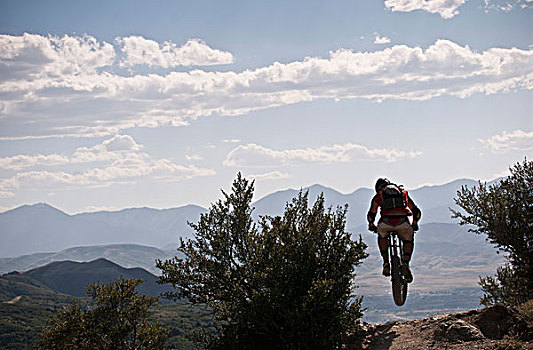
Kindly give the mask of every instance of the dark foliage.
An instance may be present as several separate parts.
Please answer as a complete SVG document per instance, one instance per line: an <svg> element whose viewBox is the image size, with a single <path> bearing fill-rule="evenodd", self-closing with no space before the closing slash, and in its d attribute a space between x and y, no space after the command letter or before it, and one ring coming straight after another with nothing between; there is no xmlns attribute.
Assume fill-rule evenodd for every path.
<svg viewBox="0 0 533 350"><path fill-rule="evenodd" d="M485 292L482 303L487 305L499 302L505 302L516 305L527 301L533 293L533 162L526 160L522 164L518 163L511 169L511 175L496 184L489 186L480 182L478 187L470 189L464 187L458 192L455 201L465 212L453 211L453 217L461 219L460 225L468 224L476 227L470 231L480 234L485 234L488 240L505 253L509 260L509 264L498 269L496 277L480 278L480 284Z"/></svg>
<svg viewBox="0 0 533 350"><path fill-rule="evenodd" d="M362 315L360 298L354 298L352 282L355 276L354 268L366 257L365 246L361 239L355 242L350 239L350 234L344 230L347 207L334 210L324 208L324 199L321 195L310 209L307 195L301 193L288 204L282 217L264 217L258 225L252 221L252 207L253 185L239 174L233 185L231 194L224 193L224 199L211 206L209 213L201 215L199 222L191 225L195 231L195 239L181 241L179 251L186 255L184 259L175 258L167 261L158 261L157 265L162 271L161 283L172 283L177 291L166 295L172 298L187 298L194 303L207 304L219 322L219 331L215 336L209 333L197 334L197 338L207 343L209 348L260 349L332 349L341 344L343 334L355 327Z"/></svg>
<svg viewBox="0 0 533 350"><path fill-rule="evenodd" d="M70 309L59 312L55 317L50 320L50 327L39 336L38 343L39 347L45 349L162 349L166 340L167 333L159 324L148 322L149 309L157 302L157 298L140 295L135 289L143 281L139 279L133 279L125 280L122 276L117 280L108 284L95 283L87 287L87 295L93 299L95 306L87 310L82 309L75 300Z"/></svg>

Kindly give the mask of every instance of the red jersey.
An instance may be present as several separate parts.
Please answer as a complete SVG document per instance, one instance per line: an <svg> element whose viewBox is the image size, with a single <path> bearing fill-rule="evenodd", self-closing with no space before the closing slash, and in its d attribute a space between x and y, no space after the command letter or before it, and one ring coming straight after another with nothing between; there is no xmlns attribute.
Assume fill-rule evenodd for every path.
<svg viewBox="0 0 533 350"><path fill-rule="evenodd" d="M403 193L406 205L405 208L398 208L386 210L381 209L383 202L383 198L382 191L380 191L374 196L372 200L380 207L380 214L382 217L406 216L411 216L412 214L410 207L413 206L413 203L410 203L408 193L405 189L401 192Z"/></svg>

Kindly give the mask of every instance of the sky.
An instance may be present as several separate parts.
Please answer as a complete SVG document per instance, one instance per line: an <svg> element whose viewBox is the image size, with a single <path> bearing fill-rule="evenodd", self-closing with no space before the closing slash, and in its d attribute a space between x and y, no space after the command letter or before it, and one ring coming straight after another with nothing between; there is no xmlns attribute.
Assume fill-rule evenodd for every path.
<svg viewBox="0 0 533 350"><path fill-rule="evenodd" d="M376 178L384 176L411 189L466 178L485 181L509 174L509 167L533 156L533 0L442 0L260 1L52 1L0 0L0 212L25 204L46 202L68 213L136 207L167 208L195 204L207 207L221 196L220 189L229 189L238 172L255 181L256 199L275 191L320 184L348 194L360 187L373 187Z"/></svg>

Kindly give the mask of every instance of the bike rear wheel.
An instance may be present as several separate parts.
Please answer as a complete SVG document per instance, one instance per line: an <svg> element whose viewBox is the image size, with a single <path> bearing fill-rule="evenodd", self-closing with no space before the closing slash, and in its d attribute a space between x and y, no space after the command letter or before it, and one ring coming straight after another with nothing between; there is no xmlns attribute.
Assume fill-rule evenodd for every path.
<svg viewBox="0 0 533 350"><path fill-rule="evenodd" d="M391 274L392 286L393 298L396 305L401 306L405 303L407 296L408 288L408 284L404 280L401 274L400 268L401 270L400 260L398 256L391 256Z"/></svg>

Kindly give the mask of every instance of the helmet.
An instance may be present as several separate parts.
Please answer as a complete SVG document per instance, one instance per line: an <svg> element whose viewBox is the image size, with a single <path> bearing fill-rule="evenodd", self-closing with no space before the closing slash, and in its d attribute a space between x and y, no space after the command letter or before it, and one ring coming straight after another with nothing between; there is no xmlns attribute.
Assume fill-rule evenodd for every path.
<svg viewBox="0 0 533 350"><path fill-rule="evenodd" d="M376 181L375 188L376 193L383 189L385 187L390 184L390 181L388 179L384 178L380 178Z"/></svg>

